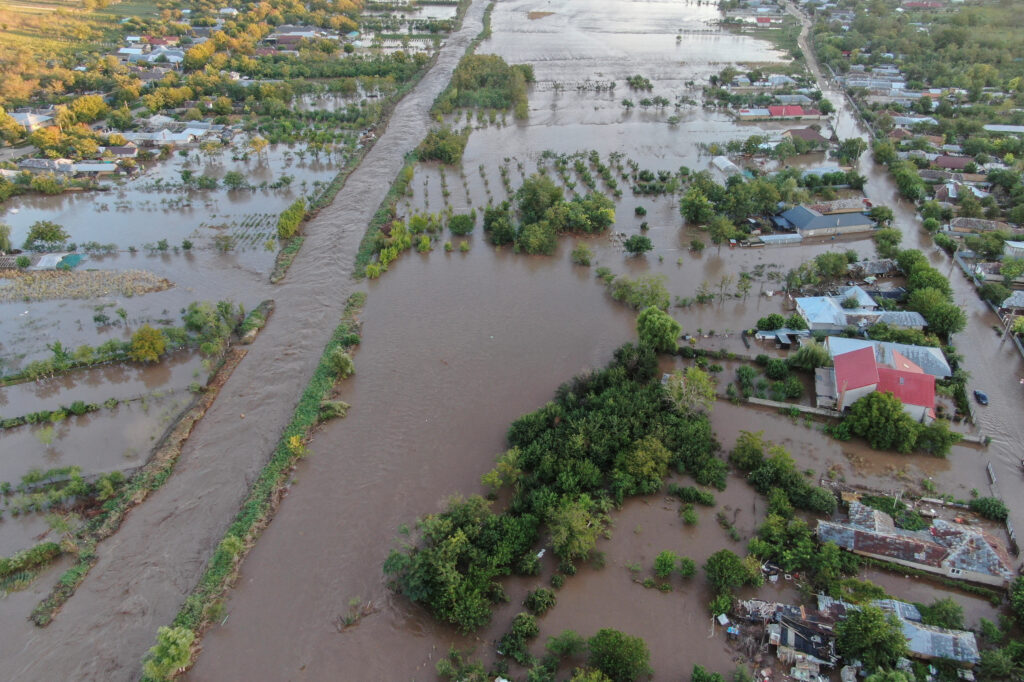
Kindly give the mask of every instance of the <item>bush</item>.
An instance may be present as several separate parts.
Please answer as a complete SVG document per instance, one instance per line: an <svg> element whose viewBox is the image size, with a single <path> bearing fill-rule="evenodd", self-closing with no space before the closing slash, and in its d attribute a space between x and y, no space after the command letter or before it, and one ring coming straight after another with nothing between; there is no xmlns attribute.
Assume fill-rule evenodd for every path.
<svg viewBox="0 0 1024 682"><path fill-rule="evenodd" d="M659 553L656 557L654 563L654 572L657 577L662 578L668 578L672 573L679 558L677 554L670 550L666 550Z"/></svg>
<svg viewBox="0 0 1024 682"><path fill-rule="evenodd" d="M789 369L785 360L777 358L772 358L764 365L764 373L769 379L776 380L784 380L789 374Z"/></svg>
<svg viewBox="0 0 1024 682"><path fill-rule="evenodd" d="M154 680L170 680L178 670L187 665L191 657L191 646L194 639L194 633L186 627L159 627L157 637L157 644L150 649L143 666L143 673L146 678Z"/></svg>
<svg viewBox="0 0 1024 682"><path fill-rule="evenodd" d="M688 557L679 557L679 565L677 570L681 577L687 579L693 577L696 573L696 565L694 560Z"/></svg>
<svg viewBox="0 0 1024 682"><path fill-rule="evenodd" d="M476 215L475 211L469 214L457 214L452 216L449 221L448 227L452 234L457 235L464 235L469 234L474 230L475 226Z"/></svg>
<svg viewBox="0 0 1024 682"><path fill-rule="evenodd" d="M345 379L355 373L354 362L350 354L343 347L336 347L333 351L329 358L329 369L333 375L339 379Z"/></svg>
<svg viewBox="0 0 1024 682"><path fill-rule="evenodd" d="M531 614L538 615L542 615L547 611L555 606L557 599L553 591L544 588L540 588L528 593L524 601L524 605Z"/></svg>
<svg viewBox="0 0 1024 682"><path fill-rule="evenodd" d="M448 165L458 165L461 161L469 135L469 129L457 133L447 126L430 130L416 150L417 158L421 161L436 160Z"/></svg>
<svg viewBox="0 0 1024 682"><path fill-rule="evenodd" d="M1007 506L1002 500L992 497L982 497L973 499L969 503L969 508L984 517L988 519L1001 522L1006 520L1008 516L1008 510Z"/></svg>
<svg viewBox="0 0 1024 682"><path fill-rule="evenodd" d="M612 629L601 629L588 640L589 655L588 662L591 666L605 674L614 682L633 682L642 676L654 674L649 662L649 652L643 640Z"/></svg>
<svg viewBox="0 0 1024 682"><path fill-rule="evenodd" d="M15 260L16 266L21 269L28 268L31 264L30 258L24 255L18 255Z"/></svg>
<svg viewBox="0 0 1024 682"><path fill-rule="evenodd" d="M306 215L306 203L304 198L299 198L294 201L279 217L277 224L277 233L279 238L284 239L291 238L297 233L300 226Z"/></svg>
<svg viewBox="0 0 1024 682"><path fill-rule="evenodd" d="M628 253L635 255L639 255L653 249L653 245L650 239L643 235L633 235L624 241L624 247Z"/></svg>
<svg viewBox="0 0 1024 682"><path fill-rule="evenodd" d="M584 266L590 266L594 253L587 244L578 244L571 253L571 259L574 264Z"/></svg>

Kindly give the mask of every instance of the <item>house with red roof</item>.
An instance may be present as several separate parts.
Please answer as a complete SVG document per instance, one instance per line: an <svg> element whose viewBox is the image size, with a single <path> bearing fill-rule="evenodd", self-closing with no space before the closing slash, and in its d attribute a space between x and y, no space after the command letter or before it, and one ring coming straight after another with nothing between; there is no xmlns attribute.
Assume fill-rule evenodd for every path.
<svg viewBox="0 0 1024 682"><path fill-rule="evenodd" d="M905 411L918 422L929 423L934 419L935 394L935 376L927 373L919 366L898 352L892 353L891 366L880 364L873 349L869 346L833 356L833 367L817 369L815 379L818 407L832 408L840 412L850 407L858 400L876 391L888 392L900 400Z"/></svg>

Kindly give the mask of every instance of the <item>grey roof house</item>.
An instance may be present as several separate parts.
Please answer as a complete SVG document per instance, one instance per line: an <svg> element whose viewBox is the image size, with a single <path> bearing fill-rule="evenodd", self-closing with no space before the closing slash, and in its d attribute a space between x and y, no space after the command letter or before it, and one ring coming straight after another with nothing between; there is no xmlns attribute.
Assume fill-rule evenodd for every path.
<svg viewBox="0 0 1024 682"><path fill-rule="evenodd" d="M833 235L869 231L875 228L874 222L866 215L862 213L848 213L824 215L817 211L805 206L797 206L787 211L783 212L780 216L786 223L805 237Z"/></svg>

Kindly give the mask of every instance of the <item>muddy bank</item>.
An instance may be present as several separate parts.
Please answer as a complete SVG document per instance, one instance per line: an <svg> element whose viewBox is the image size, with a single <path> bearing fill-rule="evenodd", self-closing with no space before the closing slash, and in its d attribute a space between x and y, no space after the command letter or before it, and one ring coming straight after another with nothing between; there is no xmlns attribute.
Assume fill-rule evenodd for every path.
<svg viewBox="0 0 1024 682"><path fill-rule="evenodd" d="M9 613L6 604L0 632L0 654L13 676L29 679L131 679L138 674L140 659L153 642L157 627L170 622L248 489L249 480L267 458L313 368L351 289L350 272L360 237L402 162L402 155L417 143L428 123L428 107L445 84L470 39L480 30L481 4L470 8L463 29L449 38L435 66L398 106L387 130L332 204L306 227L308 238L284 285L274 291L278 309L187 444L170 480L127 518L118 533L99 547L99 562L50 628L37 631L24 620L25 612Z"/></svg>

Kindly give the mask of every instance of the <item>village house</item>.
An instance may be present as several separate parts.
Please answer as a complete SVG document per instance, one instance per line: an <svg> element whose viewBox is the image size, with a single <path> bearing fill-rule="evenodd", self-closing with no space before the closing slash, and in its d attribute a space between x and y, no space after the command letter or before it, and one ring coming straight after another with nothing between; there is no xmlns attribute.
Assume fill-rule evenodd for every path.
<svg viewBox="0 0 1024 682"><path fill-rule="evenodd" d="M962 233L975 233L993 231L1007 231L1011 230L1011 226L1005 222L977 218L957 217L951 220L949 224L951 231Z"/></svg>
<svg viewBox="0 0 1024 682"><path fill-rule="evenodd" d="M932 163L940 169L956 171L964 171L968 165L974 164L973 158L968 156L958 156L940 155L934 159Z"/></svg>
<svg viewBox="0 0 1024 682"><path fill-rule="evenodd" d="M869 347L874 351L877 364L898 369L910 367L901 363L906 359L926 373L938 378L946 378L952 376L952 371L945 357L939 348L928 346L920 346L867 339L849 338L837 336L828 336L825 341L826 348L832 357L851 351Z"/></svg>
<svg viewBox="0 0 1024 682"><path fill-rule="evenodd" d="M23 171L27 171L33 174L45 174L70 175L74 173L74 162L69 159L43 159L29 158L18 161L18 168Z"/></svg>
<svg viewBox="0 0 1024 682"><path fill-rule="evenodd" d="M53 120L53 116L49 115L33 113L34 112L12 112L10 115L18 125L22 126L28 133L32 133L50 125Z"/></svg>
<svg viewBox="0 0 1024 682"><path fill-rule="evenodd" d="M846 213L825 215L807 206L797 206L784 212L775 218L773 222L777 228L785 230L795 230L804 237L827 236L870 231L875 228L875 222L863 213Z"/></svg>
<svg viewBox="0 0 1024 682"><path fill-rule="evenodd" d="M833 356L833 367L818 368L814 373L818 407L834 409L841 412L850 407L858 400L876 391L892 393L903 405L903 410L917 422L930 423L934 418L935 392L935 377L926 373L905 357L897 354L896 361L898 367L887 367L878 363L872 348L863 348Z"/></svg>
<svg viewBox="0 0 1024 682"><path fill-rule="evenodd" d="M930 527L923 531L911 531L896 527L891 516L854 501L849 504L848 521L844 523L823 520L818 522L816 533L821 542L833 542L841 548L851 552L946 577L1004 589L1016 576L1012 561L1006 550L998 540L982 530L966 525L935 519Z"/></svg>
<svg viewBox="0 0 1024 682"><path fill-rule="evenodd" d="M827 147L830 141L813 128L808 127L806 128L796 128L787 130L782 133L783 139L799 139L817 144L823 147Z"/></svg>
<svg viewBox="0 0 1024 682"><path fill-rule="evenodd" d="M1024 291L1016 290L1011 293L1011 295L1002 301L999 307L1001 312L1013 314L1019 314L1024 313Z"/></svg>
<svg viewBox="0 0 1024 682"><path fill-rule="evenodd" d="M966 195L971 194L977 199L981 200L989 196L988 192L976 186L954 182L947 182L937 188L935 192L935 199L940 202L957 204Z"/></svg>

